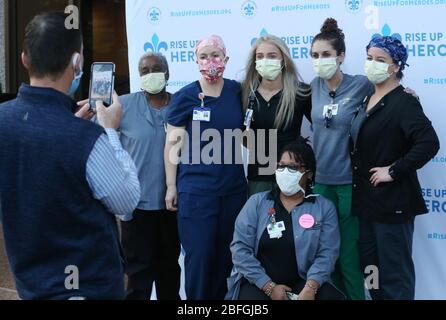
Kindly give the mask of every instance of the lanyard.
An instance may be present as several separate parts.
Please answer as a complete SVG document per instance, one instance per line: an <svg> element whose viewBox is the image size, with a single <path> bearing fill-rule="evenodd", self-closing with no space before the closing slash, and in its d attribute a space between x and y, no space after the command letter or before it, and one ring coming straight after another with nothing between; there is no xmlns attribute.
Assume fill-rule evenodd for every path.
<svg viewBox="0 0 446 320"><path fill-rule="evenodd" d="M276 224L276 220L275 218L276 214L276 210L274 208L270 208L268 212L268 214L270 221L273 226Z"/></svg>
<svg viewBox="0 0 446 320"><path fill-rule="evenodd" d="M205 94L202 92L201 92L198 97L199 97L199 98L201 101L201 108L204 109L205 107L204 101L205 97Z"/></svg>

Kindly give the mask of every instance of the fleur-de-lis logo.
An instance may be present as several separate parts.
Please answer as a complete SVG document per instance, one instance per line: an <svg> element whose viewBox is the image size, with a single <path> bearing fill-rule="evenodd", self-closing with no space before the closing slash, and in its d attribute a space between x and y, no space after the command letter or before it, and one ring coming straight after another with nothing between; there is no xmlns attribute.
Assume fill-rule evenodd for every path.
<svg viewBox="0 0 446 320"><path fill-rule="evenodd" d="M259 36L260 37L262 37L268 35L268 33L266 29L264 28L263 28L260 33ZM251 41L251 45L253 46L256 42L259 39L257 38L253 38Z"/></svg>
<svg viewBox="0 0 446 320"><path fill-rule="evenodd" d="M245 14L249 16L252 16L254 13L254 9L255 9L253 5L251 3L247 3L249 4L245 5L244 10Z"/></svg>
<svg viewBox="0 0 446 320"><path fill-rule="evenodd" d="M163 50L166 51L168 50L168 46L166 42L160 42L160 40L157 34L155 33L152 37L152 41L144 44L144 51L147 52L151 51L156 53L160 53L162 49Z"/></svg>
<svg viewBox="0 0 446 320"><path fill-rule="evenodd" d="M242 10L242 14L246 17L251 18L255 16L256 14L257 6L255 2L253 1L245 1L242 6L241 8Z"/></svg>
<svg viewBox="0 0 446 320"><path fill-rule="evenodd" d="M386 23L383 27L381 31L381 34L378 33L373 35L372 38L378 38L387 36L391 36L401 41L402 41L402 37L401 34L397 33L392 33L391 27Z"/></svg>
<svg viewBox="0 0 446 320"><path fill-rule="evenodd" d="M149 13L151 14L149 14L151 18L151 20L158 20L159 16L159 13L157 11L153 10L153 11Z"/></svg>
<svg viewBox="0 0 446 320"><path fill-rule="evenodd" d="M147 17L151 23L155 23L159 22L161 17L161 13L160 9L159 9L155 7L149 9Z"/></svg>
<svg viewBox="0 0 446 320"><path fill-rule="evenodd" d="M351 10L359 10L360 1L356 0L353 1L351 0L349 2L348 0L348 5Z"/></svg>
<svg viewBox="0 0 446 320"><path fill-rule="evenodd" d="M345 3L346 6L349 11L355 13L359 11L361 7L363 0L346 0Z"/></svg>

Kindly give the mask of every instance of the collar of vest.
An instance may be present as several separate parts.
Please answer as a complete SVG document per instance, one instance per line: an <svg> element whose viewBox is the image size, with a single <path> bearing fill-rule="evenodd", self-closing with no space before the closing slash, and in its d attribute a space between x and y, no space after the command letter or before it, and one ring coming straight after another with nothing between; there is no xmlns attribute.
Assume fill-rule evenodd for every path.
<svg viewBox="0 0 446 320"><path fill-rule="evenodd" d="M75 101L67 95L60 92L52 88L35 87L26 84L22 84L19 90L17 98L29 101L41 107L51 107L56 106L64 108L70 112L74 114L78 107Z"/></svg>

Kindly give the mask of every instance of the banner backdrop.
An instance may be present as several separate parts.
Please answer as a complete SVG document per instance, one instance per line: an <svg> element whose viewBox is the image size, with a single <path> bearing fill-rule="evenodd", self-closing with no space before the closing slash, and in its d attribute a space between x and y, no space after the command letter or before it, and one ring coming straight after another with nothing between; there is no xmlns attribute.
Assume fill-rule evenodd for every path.
<svg viewBox="0 0 446 320"><path fill-rule="evenodd" d="M446 95L446 0L366 0L362 1L340 0L303 0L283 1L258 0L254 1L236 0L213 1L203 0L159 0L155 1L129 0L126 4L127 28L132 92L140 91L140 85L138 70L138 60L146 51L160 52L166 56L170 65L169 91L174 92L199 78L194 52L198 39L213 34L218 34L225 40L230 60L225 77L239 80L243 78L245 63L251 44L261 35L269 33L281 37L289 46L293 57L304 80L309 83L315 75L311 68L310 47L313 36L318 33L325 18L334 17L345 32L347 48L346 61L342 68L346 74L363 74L363 67L366 57L365 46L374 34L399 36L408 49L410 55L403 84L412 88L418 93L427 116L431 119L443 146L446 142L446 120L444 106ZM438 155L419 173L424 195L431 214L417 218L414 239L414 256L417 278L416 299L446 299L446 155L443 147Z"/></svg>

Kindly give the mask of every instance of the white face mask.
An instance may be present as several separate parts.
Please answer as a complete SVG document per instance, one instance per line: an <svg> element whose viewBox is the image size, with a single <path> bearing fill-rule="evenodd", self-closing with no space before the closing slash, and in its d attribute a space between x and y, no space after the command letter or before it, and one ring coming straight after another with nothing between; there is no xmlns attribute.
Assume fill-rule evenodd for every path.
<svg viewBox="0 0 446 320"><path fill-rule="evenodd" d="M161 92L166 86L167 82L165 73L151 73L141 77L142 89L150 94L157 94Z"/></svg>
<svg viewBox="0 0 446 320"><path fill-rule="evenodd" d="M367 76L370 81L374 84L378 84L383 82L387 80L393 73L391 74L388 73L388 68L391 66L388 64L383 62L379 62L372 60L367 60L364 69Z"/></svg>
<svg viewBox="0 0 446 320"><path fill-rule="evenodd" d="M336 57L329 57L331 58L327 58L313 59L313 67L314 71L318 74L318 76L325 80L328 80L332 78L336 72L338 68L338 63L337 65Z"/></svg>
<svg viewBox="0 0 446 320"><path fill-rule="evenodd" d="M286 168L282 171L276 170L276 181L279 187L283 194L287 196L291 196L295 195L301 191L305 196L305 191L300 184L301 178L307 173L298 172L300 171L294 173L290 172L288 168Z"/></svg>
<svg viewBox="0 0 446 320"><path fill-rule="evenodd" d="M256 69L262 78L264 78L271 81L276 80L282 71L282 62L281 60L273 59L264 59L260 60L256 60Z"/></svg>

